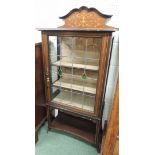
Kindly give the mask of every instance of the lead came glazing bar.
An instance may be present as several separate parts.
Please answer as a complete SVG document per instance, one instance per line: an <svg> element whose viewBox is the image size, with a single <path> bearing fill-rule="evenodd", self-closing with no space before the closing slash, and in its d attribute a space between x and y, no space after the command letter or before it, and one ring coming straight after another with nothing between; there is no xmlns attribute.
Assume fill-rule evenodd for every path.
<svg viewBox="0 0 155 155"><path fill-rule="evenodd" d="M72 88L73 80L73 48L74 50L73 42L74 40L72 36L72 46L71 59L72 63L71 74L71 101L72 103L72 98L73 92Z"/></svg>
<svg viewBox="0 0 155 155"><path fill-rule="evenodd" d="M72 106L76 108L80 108L81 110L94 112L95 99L98 70L98 64L99 58L98 51L96 47L97 46L97 42L95 42L95 38L70 37L59 37L60 48L56 48L60 50L55 56L53 51L50 53L51 61L51 67L53 67L51 76L53 80L51 81L52 83L52 87L55 87L52 90L53 94L57 88L60 92L57 94L53 100L53 102L61 104L65 104L69 106ZM59 78L57 79L53 78L57 75L54 74L57 74Z"/></svg>

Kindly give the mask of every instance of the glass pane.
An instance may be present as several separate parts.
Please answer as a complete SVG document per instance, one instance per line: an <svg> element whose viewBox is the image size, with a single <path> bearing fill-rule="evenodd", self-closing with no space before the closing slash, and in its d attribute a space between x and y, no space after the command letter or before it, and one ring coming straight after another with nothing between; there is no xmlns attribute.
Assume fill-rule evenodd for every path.
<svg viewBox="0 0 155 155"><path fill-rule="evenodd" d="M60 88L62 87L57 87L53 86L52 89L52 101L59 104L62 104L71 106L72 105L71 102L72 104L71 99L71 92L66 89Z"/></svg>
<svg viewBox="0 0 155 155"><path fill-rule="evenodd" d="M83 97L82 99L82 93L77 91L72 91L72 106L77 108L82 109L82 101Z"/></svg>
<svg viewBox="0 0 155 155"><path fill-rule="evenodd" d="M85 93L84 97L83 108L84 110L94 112L94 106L95 100L95 96L91 95L86 95Z"/></svg>
<svg viewBox="0 0 155 155"><path fill-rule="evenodd" d="M74 107L84 111L94 112L95 100L96 91L96 87L98 75L99 64L99 60L101 48L101 38L97 38L75 37L63 37L49 36L49 54L50 68L51 78L52 102L65 105Z"/></svg>

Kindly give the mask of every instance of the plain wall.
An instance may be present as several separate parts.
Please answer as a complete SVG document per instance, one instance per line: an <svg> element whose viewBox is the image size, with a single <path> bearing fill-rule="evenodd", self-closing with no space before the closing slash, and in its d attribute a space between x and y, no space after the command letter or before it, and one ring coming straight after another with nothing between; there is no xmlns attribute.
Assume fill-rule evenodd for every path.
<svg viewBox="0 0 155 155"><path fill-rule="evenodd" d="M99 10L101 13L113 15L109 23L109 25L111 25L117 27L118 27L118 0L36 0L35 3L35 28L55 28L59 26L63 25L63 20L59 19L59 17L65 15L71 10L75 8L78 8L82 6L93 7ZM41 36L39 32L35 30L35 42L40 42L41 40Z"/></svg>

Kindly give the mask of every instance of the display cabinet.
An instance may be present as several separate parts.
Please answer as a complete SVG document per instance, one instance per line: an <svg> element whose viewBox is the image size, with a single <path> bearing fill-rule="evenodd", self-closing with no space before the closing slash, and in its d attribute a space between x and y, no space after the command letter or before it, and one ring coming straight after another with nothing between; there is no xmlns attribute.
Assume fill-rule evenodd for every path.
<svg viewBox="0 0 155 155"><path fill-rule="evenodd" d="M104 105L104 96L106 81L106 73L107 67L110 48L111 38L112 32L115 32L114 28L106 25L106 20L112 16L110 15L106 15L101 13L94 8L82 7L78 9L74 9L64 16L59 18L64 20L65 24L62 26L55 29L49 28L39 28L42 34L43 61L44 67L44 74L46 98L46 103L48 123L48 129L55 129L60 131L64 131L80 138L96 146L99 151L100 143L100 139L102 112ZM58 109L58 113L56 116L52 114L53 109Z"/></svg>

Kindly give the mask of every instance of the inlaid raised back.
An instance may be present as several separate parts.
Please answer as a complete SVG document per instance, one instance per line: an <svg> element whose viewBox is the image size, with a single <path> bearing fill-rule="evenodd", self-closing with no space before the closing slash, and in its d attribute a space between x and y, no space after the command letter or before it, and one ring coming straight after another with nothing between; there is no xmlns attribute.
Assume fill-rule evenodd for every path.
<svg viewBox="0 0 155 155"><path fill-rule="evenodd" d="M64 16L60 17L60 19L64 19L64 25L59 27L60 28L90 28L105 29L112 28L111 26L107 26L106 24L106 20L109 18L111 18L111 15L107 15L100 13L97 9L93 8L88 8L84 6L83 6L78 9L74 9L69 12L69 13Z"/></svg>

